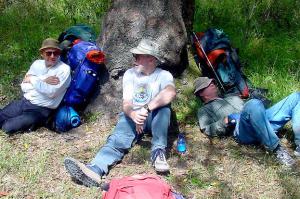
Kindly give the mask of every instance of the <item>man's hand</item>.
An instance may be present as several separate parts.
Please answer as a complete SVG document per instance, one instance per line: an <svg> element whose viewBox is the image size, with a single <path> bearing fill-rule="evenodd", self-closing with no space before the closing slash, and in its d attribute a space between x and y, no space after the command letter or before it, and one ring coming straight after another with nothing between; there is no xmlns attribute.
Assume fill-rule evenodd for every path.
<svg viewBox="0 0 300 199"><path fill-rule="evenodd" d="M228 119L227 115L224 119L224 123L227 125L228 123Z"/></svg>
<svg viewBox="0 0 300 199"><path fill-rule="evenodd" d="M58 85L60 82L59 78L55 76L50 76L45 79L43 81L48 84L53 85Z"/></svg>
<svg viewBox="0 0 300 199"><path fill-rule="evenodd" d="M228 124L231 125L235 125L239 119L240 118L240 114L238 113L235 113L228 115L227 119L228 117Z"/></svg>
<svg viewBox="0 0 300 199"><path fill-rule="evenodd" d="M142 134L143 132L143 125L140 125L136 124L136 131L138 134Z"/></svg>
<svg viewBox="0 0 300 199"><path fill-rule="evenodd" d="M138 134L142 134L143 133L143 129L144 123L147 118L148 114L148 111L143 107L139 110L137 110L137 112L142 120L143 120L143 124L137 124L136 122L136 131Z"/></svg>
<svg viewBox="0 0 300 199"><path fill-rule="evenodd" d="M26 74L23 80L23 83L30 83L30 77L33 75L27 74Z"/></svg>
<svg viewBox="0 0 300 199"><path fill-rule="evenodd" d="M132 111L130 116L133 121L138 125L143 125L144 123L144 122L148 116L148 113L146 109L143 108L138 110Z"/></svg>

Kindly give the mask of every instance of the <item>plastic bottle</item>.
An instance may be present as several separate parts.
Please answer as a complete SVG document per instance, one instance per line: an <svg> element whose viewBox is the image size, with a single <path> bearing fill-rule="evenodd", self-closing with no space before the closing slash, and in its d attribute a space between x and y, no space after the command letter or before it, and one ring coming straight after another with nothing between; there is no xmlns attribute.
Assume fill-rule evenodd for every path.
<svg viewBox="0 0 300 199"><path fill-rule="evenodd" d="M176 148L178 153L180 154L184 154L186 151L186 141L184 133L179 133L178 136L177 142L177 146Z"/></svg>

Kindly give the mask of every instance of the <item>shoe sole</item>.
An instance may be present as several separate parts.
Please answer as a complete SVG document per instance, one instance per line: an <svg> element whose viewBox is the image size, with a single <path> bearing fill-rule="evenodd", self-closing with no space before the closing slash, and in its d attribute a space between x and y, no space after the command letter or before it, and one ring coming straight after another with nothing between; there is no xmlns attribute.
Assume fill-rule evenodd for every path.
<svg viewBox="0 0 300 199"><path fill-rule="evenodd" d="M168 170L156 169L155 167L155 171L161 173L166 173L170 172L169 168Z"/></svg>
<svg viewBox="0 0 300 199"><path fill-rule="evenodd" d="M162 169L156 168L153 164L154 169L156 172L165 173L170 172L170 171L169 167L168 169Z"/></svg>
<svg viewBox="0 0 300 199"><path fill-rule="evenodd" d="M86 185L84 186L90 187L94 186L99 187L100 185L100 184L91 178L89 177L84 173L82 169L79 165L80 162L72 158L67 158L64 160L64 164L66 169L70 174L73 177L84 184L82 185Z"/></svg>

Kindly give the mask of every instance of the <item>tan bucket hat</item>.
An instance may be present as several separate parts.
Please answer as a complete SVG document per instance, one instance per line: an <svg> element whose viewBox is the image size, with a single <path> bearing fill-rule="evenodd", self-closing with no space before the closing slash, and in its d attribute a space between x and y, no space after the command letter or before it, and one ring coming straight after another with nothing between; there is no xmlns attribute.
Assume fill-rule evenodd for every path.
<svg viewBox="0 0 300 199"><path fill-rule="evenodd" d="M155 42L149 39L142 39L139 43L137 47L135 48L133 48L129 51L133 54L142 54L154 56L156 58L161 62L165 62L165 61L160 55L159 45Z"/></svg>
<svg viewBox="0 0 300 199"><path fill-rule="evenodd" d="M41 51L48 48L53 48L61 51L61 48L59 46L59 41L55 39L51 38L49 38L45 39L42 43L42 45L40 49L38 50Z"/></svg>
<svg viewBox="0 0 300 199"><path fill-rule="evenodd" d="M199 77L195 80L194 84L194 88L195 88L194 94L195 94L199 91L209 86L210 84L210 83L214 80L207 77Z"/></svg>

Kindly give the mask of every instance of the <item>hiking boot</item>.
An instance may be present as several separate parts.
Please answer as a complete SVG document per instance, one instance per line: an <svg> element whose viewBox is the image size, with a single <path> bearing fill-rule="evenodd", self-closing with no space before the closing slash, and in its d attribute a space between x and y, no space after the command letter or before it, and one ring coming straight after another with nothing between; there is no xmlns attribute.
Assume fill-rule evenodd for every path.
<svg viewBox="0 0 300 199"><path fill-rule="evenodd" d="M81 182L86 186L88 187L97 186L97 187L100 186L101 178L101 174L97 173L95 169L90 166L84 164L75 159L69 157L64 160L64 164L66 169L72 177Z"/></svg>
<svg viewBox="0 0 300 199"><path fill-rule="evenodd" d="M300 157L300 145L297 145L295 150L294 153L295 156Z"/></svg>
<svg viewBox="0 0 300 199"><path fill-rule="evenodd" d="M277 160L282 164L289 167L293 165L295 162L295 160L293 159L285 148L279 145L278 145L276 149L274 151L276 155Z"/></svg>
<svg viewBox="0 0 300 199"><path fill-rule="evenodd" d="M151 156L152 164L155 170L155 171L160 172L169 172L169 166L166 160L165 154L165 150L163 149L157 148L159 149L157 149L153 151Z"/></svg>

